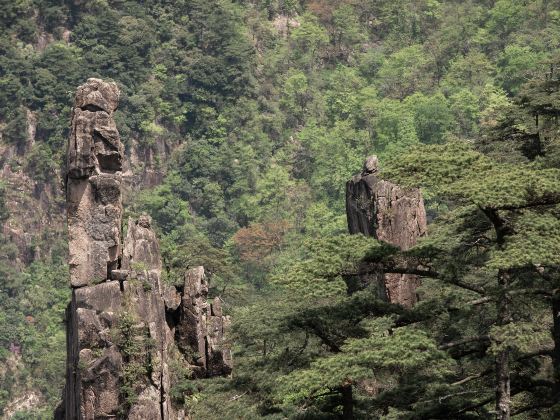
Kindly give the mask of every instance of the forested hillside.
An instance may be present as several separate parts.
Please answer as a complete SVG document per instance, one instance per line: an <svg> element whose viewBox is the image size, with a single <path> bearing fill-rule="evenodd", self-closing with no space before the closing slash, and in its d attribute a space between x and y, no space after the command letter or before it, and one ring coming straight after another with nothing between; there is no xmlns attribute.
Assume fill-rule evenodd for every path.
<svg viewBox="0 0 560 420"><path fill-rule="evenodd" d="M190 267L203 264L210 275L210 297L220 295L233 322L234 369L232 378L192 380L189 370L175 365L171 392L176 404L183 405L193 419L309 419L556 418L560 417L560 75L560 0L312 0L308 1L150 0L0 0L0 299L0 414L13 419L50 419L62 396L66 355L64 311L70 298L64 211L65 155L74 90L91 76L115 81L123 94L115 118L126 150L127 208L129 215L150 214L162 247L165 281L174 282ZM406 186L421 188L428 214L428 236L406 253L363 235L348 235L345 210L345 184L372 154L378 155L382 176ZM355 281L363 264L423 276L416 306L407 308L381 300L374 286Z"/></svg>

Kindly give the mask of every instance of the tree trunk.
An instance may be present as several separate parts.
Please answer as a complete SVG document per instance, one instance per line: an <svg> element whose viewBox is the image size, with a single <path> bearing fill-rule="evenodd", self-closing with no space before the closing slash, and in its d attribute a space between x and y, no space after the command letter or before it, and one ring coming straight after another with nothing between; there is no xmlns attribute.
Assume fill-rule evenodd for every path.
<svg viewBox="0 0 560 420"><path fill-rule="evenodd" d="M496 382L496 420L510 420L510 415L511 396L510 387L510 372L509 365L510 349L507 347L498 353L495 360ZM498 275L498 282L503 292L498 300L497 307L497 326L505 325L510 322L511 318L509 297L507 291L509 284L509 273L501 270Z"/></svg>
<svg viewBox="0 0 560 420"><path fill-rule="evenodd" d="M554 383L553 394L556 396L560 394L560 294L555 293L552 299L552 305L553 327L552 333L554 344L554 348L552 354L553 371L554 375L553 379Z"/></svg>
<svg viewBox="0 0 560 420"><path fill-rule="evenodd" d="M509 350L503 350L497 355L496 360L496 420L510 420L510 386L509 363Z"/></svg>
<svg viewBox="0 0 560 420"><path fill-rule="evenodd" d="M343 414L342 416L343 420L353 420L354 418L353 409L353 405L352 384L347 384L342 386L341 390L343 407Z"/></svg>

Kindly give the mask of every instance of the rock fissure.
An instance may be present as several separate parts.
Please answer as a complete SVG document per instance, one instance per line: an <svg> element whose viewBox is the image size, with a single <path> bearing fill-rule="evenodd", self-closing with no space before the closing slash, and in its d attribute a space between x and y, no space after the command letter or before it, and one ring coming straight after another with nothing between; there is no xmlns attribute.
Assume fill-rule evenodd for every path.
<svg viewBox="0 0 560 420"><path fill-rule="evenodd" d="M160 383L162 384L160 387L160 399L159 404L160 412L160 416L161 420L166 418L164 408L166 399L165 396L165 391L166 391L163 384L163 372L160 376Z"/></svg>

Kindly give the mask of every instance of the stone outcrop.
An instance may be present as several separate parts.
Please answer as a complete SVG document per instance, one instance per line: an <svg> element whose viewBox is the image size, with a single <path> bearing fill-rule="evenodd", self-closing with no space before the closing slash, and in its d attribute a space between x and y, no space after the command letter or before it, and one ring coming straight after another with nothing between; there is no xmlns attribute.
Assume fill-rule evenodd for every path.
<svg viewBox="0 0 560 420"><path fill-rule="evenodd" d="M212 303L207 303L208 285L203 266L199 266L188 270L185 276L177 314L179 318L175 330L176 341L183 352L195 352L197 356L195 373L200 377L211 376L228 375L232 369L232 360L230 347L224 346L225 341L224 334L229 325L229 317L223 316L220 297L216 297Z"/></svg>
<svg viewBox="0 0 560 420"><path fill-rule="evenodd" d="M366 159L362 173L354 176L346 185L346 209L349 233L354 234L360 233L388 243L401 249L406 250L414 246L419 238L425 235L427 231L427 220L422 195L418 189L405 189L395 184L378 178L378 161L376 156L371 156ZM369 275L369 281L377 281L384 296L388 301L410 307L416 302L416 289L421 282L416 275L396 274L381 274L375 275Z"/></svg>
<svg viewBox="0 0 560 420"><path fill-rule="evenodd" d="M159 246L156 236L151 227L151 219L147 216L141 216L136 221L129 219L127 234L122 259L122 269L127 270L133 270L137 265L141 265L142 269L154 273L160 273L162 268Z"/></svg>
<svg viewBox="0 0 560 420"><path fill-rule="evenodd" d="M113 117L118 103L119 91L116 84L90 78L77 92L72 117L72 128L68 146L67 207L72 299L67 311L67 370L63 404L56 413L56 418L75 419L125 418L130 419L184 419L184 412L172 406L169 394L172 386L169 364L173 360L187 365L196 377L227 375L232 371L231 354L224 335L230 319L222 315L219 298L207 304L207 286L203 267L198 267L187 272L183 284L176 286L162 284L162 265L159 245L149 217L129 218L126 236L122 241L122 174L123 148Z"/></svg>

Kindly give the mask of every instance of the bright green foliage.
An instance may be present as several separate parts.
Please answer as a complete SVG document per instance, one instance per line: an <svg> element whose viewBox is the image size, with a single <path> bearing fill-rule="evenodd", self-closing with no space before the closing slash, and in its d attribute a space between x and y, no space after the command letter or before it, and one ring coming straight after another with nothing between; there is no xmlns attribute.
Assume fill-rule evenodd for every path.
<svg viewBox="0 0 560 420"><path fill-rule="evenodd" d="M451 93L456 93L461 89L466 88L472 91L478 91L483 88L487 83L491 81L494 69L493 65L483 52L473 51L467 55L458 57L450 63L450 67L443 81L443 87Z"/></svg>
<svg viewBox="0 0 560 420"><path fill-rule="evenodd" d="M503 249L493 253L489 262L489 266L496 269L505 268L513 266L519 267L549 265L556 265L560 264L560 222L556 214L539 214L539 212L524 210L516 217L515 224L518 226L516 235L507 241Z"/></svg>
<svg viewBox="0 0 560 420"><path fill-rule="evenodd" d="M295 72L288 76L285 82L283 92L283 97L281 101L281 104L288 114L292 116L296 123L303 123L306 112L306 106L310 99L311 99L308 82L307 78L303 72Z"/></svg>
<svg viewBox="0 0 560 420"><path fill-rule="evenodd" d="M404 175L397 179L411 186L421 186L433 189L444 195L485 208L511 210L527 207L533 204L548 204L560 199L560 170L543 168L535 164L516 165L498 163L476 151L466 142L451 141L443 146L420 147L412 151L403 159L402 155L397 163L400 167L399 172ZM389 176L394 173L391 169L386 169Z"/></svg>
<svg viewBox="0 0 560 420"><path fill-rule="evenodd" d="M534 69L542 66L543 59L542 55L537 54L529 47L512 44L506 47L500 57L498 79L501 83L502 87L512 94L517 94L521 85L527 80L530 71Z"/></svg>
<svg viewBox="0 0 560 420"><path fill-rule="evenodd" d="M468 89L461 89L450 96L451 108L452 111L458 124L458 134L463 137L472 137L477 134L478 130L477 124L480 114L480 109L477 96L473 92Z"/></svg>
<svg viewBox="0 0 560 420"><path fill-rule="evenodd" d="M375 135L375 148L382 157L390 156L407 149L419 142L415 127L414 115L409 111L403 103L395 100L387 99L383 99L378 106L374 125Z"/></svg>
<svg viewBox="0 0 560 420"><path fill-rule="evenodd" d="M443 94L437 93L432 96L425 96L420 93L416 93L406 98L405 103L413 113L415 129L417 135L420 142L428 144L438 143L442 143L445 139L448 133L452 131L455 122L450 109L450 104Z"/></svg>
<svg viewBox="0 0 560 420"><path fill-rule="evenodd" d="M503 369L503 357L512 362L515 357L531 359L533 353L543 351L552 345L557 332L550 333L551 323L550 312L545 312L546 300L540 299L538 294L551 295L556 283L555 271L559 263L560 232L557 211L560 202L559 171L555 168L544 167L541 162L518 158L513 164L498 161L500 149L496 149L492 158L477 151L473 145L463 141L451 141L444 145L422 146L395 159L386 172L405 184L426 187L437 196L452 203L454 210L437 218L432 228L433 236L419 247L414 254L430 258L440 280L483 296L477 315L486 319L470 331L460 330L455 326L439 326L440 333L448 329L460 337L452 347L464 345L473 340L488 348L490 371ZM513 363L507 369L513 387L524 389L525 383L543 364L533 359L527 371ZM545 404L549 389L526 389L535 401ZM513 397L513 406L525 406L523 399ZM473 361L460 358L462 366L468 367ZM471 304L477 305L477 299L472 296ZM444 239L456 236L452 241ZM494 302L494 307L486 305Z"/></svg>
<svg viewBox="0 0 560 420"><path fill-rule="evenodd" d="M56 169L54 163L51 149L46 145L42 143L38 143L32 148L26 156L27 161L25 167L26 171L33 177L33 179L39 182L44 183L53 178Z"/></svg>
<svg viewBox="0 0 560 420"><path fill-rule="evenodd" d="M0 303L2 310L0 317L0 359L6 368L2 373L2 383L6 386L0 396L0 407L22 392L39 391L45 396L45 411L52 413L60 398L60 390L52 384L62 384L64 378L66 354L66 341L63 321L65 309L70 297L69 291L65 286L67 279L67 268L63 261L56 260L45 263L33 263L23 272L18 273L9 267L9 259L4 258L0 259ZM21 356L19 368L13 369L14 361L18 357L8 351L11 344L21 347ZM3 237L0 254L13 259L18 250L8 249ZM32 385L27 381L28 376L34 378Z"/></svg>
<svg viewBox="0 0 560 420"><path fill-rule="evenodd" d="M418 90L422 91L428 87L429 83L426 76L429 72L425 71L429 68L430 63L429 56L427 56L420 45L413 45L404 48L394 53L388 57L381 67L377 75L379 82L379 87L387 96L402 99Z"/></svg>
<svg viewBox="0 0 560 420"><path fill-rule="evenodd" d="M287 271L284 269L278 273L274 273L271 280L276 284L281 284L297 293L303 299L317 298L322 299L328 298L335 299L345 293L346 285L342 275L347 272L353 272L357 270L356 265L364 254L372 249L371 240L360 235L341 235L322 240L313 240L308 243L304 243L306 258L300 261L294 261ZM382 248L379 244L375 246L382 252Z"/></svg>
<svg viewBox="0 0 560 420"><path fill-rule="evenodd" d="M311 124L299 133L299 137L308 154L314 157L310 164L309 183L313 189L316 197L323 197L330 201L331 207L341 209L343 204L344 196L344 186L349 174L358 172L362 164L365 150L363 146L367 138L365 131L355 131L347 121L337 122L330 130Z"/></svg>
<svg viewBox="0 0 560 420"><path fill-rule="evenodd" d="M298 207L304 205L307 190L300 183L293 179L288 171L279 165L272 164L256 183L254 193L245 195L240 198L241 214L245 216L248 220L257 220L261 221L272 220L287 220L293 218L294 214L298 212Z"/></svg>
<svg viewBox="0 0 560 420"><path fill-rule="evenodd" d="M312 238L330 236L347 232L347 224L345 216L335 212L329 208L327 204L323 202L317 202L307 207L306 216L304 223L306 236L307 235Z"/></svg>
<svg viewBox="0 0 560 420"><path fill-rule="evenodd" d="M524 5L522 1L516 0L511 1L503 0L498 0L490 11L490 18L487 25L489 31L495 33L496 37L503 39L517 28L523 20L524 16Z"/></svg>
<svg viewBox="0 0 560 420"><path fill-rule="evenodd" d="M332 12L332 17L334 28L333 41L338 47L342 61L345 57L347 60L354 49L362 42L366 41L367 37L363 28L360 24L359 16L351 5L347 4L343 4Z"/></svg>
<svg viewBox="0 0 560 420"><path fill-rule="evenodd" d="M488 348L489 353L494 355L505 349L510 349L514 351L518 354L530 353L536 349L550 347L552 343L550 339L550 334L546 326L531 322L518 322L514 323L510 323L504 326L495 326L490 329L490 334L492 345Z"/></svg>
<svg viewBox="0 0 560 420"><path fill-rule="evenodd" d="M296 61L306 65L309 68L314 68L321 48L327 44L329 39L325 29L319 25L316 17L311 14L307 14L302 17L301 24L291 32L290 39L293 46L293 55Z"/></svg>
<svg viewBox="0 0 560 420"><path fill-rule="evenodd" d="M366 82L355 68L344 66L339 66L332 74L328 82L329 89L325 95L325 103L330 124L334 124L338 120L357 119L363 99L359 93L366 86Z"/></svg>

